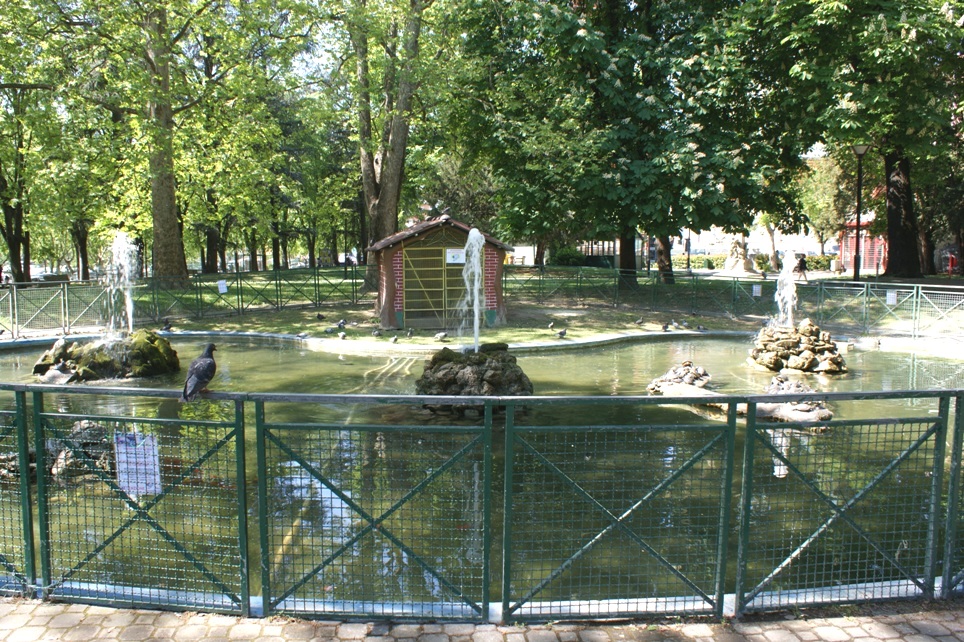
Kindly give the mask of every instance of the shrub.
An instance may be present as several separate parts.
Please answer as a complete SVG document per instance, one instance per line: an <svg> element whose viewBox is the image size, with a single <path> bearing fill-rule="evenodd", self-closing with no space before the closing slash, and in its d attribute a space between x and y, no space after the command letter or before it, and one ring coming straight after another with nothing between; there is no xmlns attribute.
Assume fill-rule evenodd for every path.
<svg viewBox="0 0 964 642"><path fill-rule="evenodd" d="M765 271L769 272L772 271L770 264L770 255L767 253L760 253L755 255L754 259L754 263L755 267L758 271Z"/></svg>
<svg viewBox="0 0 964 642"><path fill-rule="evenodd" d="M583 253L572 247L563 247L554 249L550 252L548 263L551 265L564 266L580 266L585 265L586 257Z"/></svg>

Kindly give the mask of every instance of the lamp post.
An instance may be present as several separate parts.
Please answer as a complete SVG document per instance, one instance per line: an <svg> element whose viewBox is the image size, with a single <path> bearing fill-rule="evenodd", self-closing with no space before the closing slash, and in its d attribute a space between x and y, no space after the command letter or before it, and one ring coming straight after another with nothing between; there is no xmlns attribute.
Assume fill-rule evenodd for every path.
<svg viewBox="0 0 964 642"><path fill-rule="evenodd" d="M850 147L858 159L857 180L856 223L855 245L854 256L854 281L859 280L860 268L860 247L862 196L862 159L871 146L867 144L855 144Z"/></svg>

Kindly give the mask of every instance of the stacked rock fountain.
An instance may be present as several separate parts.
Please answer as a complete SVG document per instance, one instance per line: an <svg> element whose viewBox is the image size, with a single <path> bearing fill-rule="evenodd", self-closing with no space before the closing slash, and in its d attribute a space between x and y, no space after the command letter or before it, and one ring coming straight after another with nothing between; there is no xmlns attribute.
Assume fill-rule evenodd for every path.
<svg viewBox="0 0 964 642"><path fill-rule="evenodd" d="M749 362L777 372L786 369L795 371L832 374L838 374L848 372L845 363L829 333L822 330L809 319L805 319L795 326L793 320L793 311L797 300L792 261L786 259L778 281L775 298L779 309L778 317L761 329L750 352Z"/></svg>

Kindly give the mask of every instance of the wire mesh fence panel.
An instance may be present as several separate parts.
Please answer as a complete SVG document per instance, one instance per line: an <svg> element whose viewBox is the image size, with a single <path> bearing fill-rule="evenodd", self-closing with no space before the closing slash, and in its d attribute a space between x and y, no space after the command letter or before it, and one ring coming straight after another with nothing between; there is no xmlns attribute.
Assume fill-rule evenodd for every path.
<svg viewBox="0 0 964 642"><path fill-rule="evenodd" d="M344 304L356 302L356 291L357 285L356 280L357 270L355 266L349 266L338 268L327 268L317 270L318 288L318 304Z"/></svg>
<svg viewBox="0 0 964 642"><path fill-rule="evenodd" d="M218 275L208 275L195 278L195 285L197 289L199 303L196 315L200 317L227 316L241 313L240 294L238 290L241 288L241 277L237 274L220 274Z"/></svg>
<svg viewBox="0 0 964 642"><path fill-rule="evenodd" d="M80 331L86 328L101 328L105 326L109 307L110 290L104 284L93 282L80 282L70 285L66 290L66 306L68 327L73 331ZM135 318L149 318L150 310L135 310Z"/></svg>
<svg viewBox="0 0 964 642"><path fill-rule="evenodd" d="M265 613L435 619L482 619L487 618L489 431L481 426L434 425L428 412L412 404L380 408L357 403L341 404L327 403L311 409L271 411L276 421L285 415L317 417L318 422L294 424L259 422L259 503L261 510L262 599Z"/></svg>
<svg viewBox="0 0 964 642"><path fill-rule="evenodd" d="M736 315L751 315L763 317L770 317L776 314L777 306L774 298L777 288L777 282L773 280L763 280L757 281L735 280L733 284L733 294L731 312Z"/></svg>
<svg viewBox="0 0 964 642"><path fill-rule="evenodd" d="M14 289L7 287L0 289L0 335L7 333L11 335L15 335L15 298L13 295Z"/></svg>
<svg viewBox="0 0 964 642"><path fill-rule="evenodd" d="M66 283L55 285L14 286L17 310L17 318L18 330L20 334L31 331L45 331L54 330L63 331L65 327L65 319L63 314Z"/></svg>
<svg viewBox="0 0 964 642"><path fill-rule="evenodd" d="M964 327L964 293L955 289L945 289L935 290L920 288L919 293L919 304L917 312L917 334L923 336L937 336L960 335L961 328Z"/></svg>
<svg viewBox="0 0 964 642"><path fill-rule="evenodd" d="M315 304L317 300L316 282L314 270L300 269L278 271L276 274L279 286L279 304L282 308L291 307L305 307Z"/></svg>
<svg viewBox="0 0 964 642"><path fill-rule="evenodd" d="M832 285L828 284L821 284L820 314L815 321L820 325L829 328L837 328L844 327L862 330L866 327L867 319L867 291L865 286L857 284Z"/></svg>
<svg viewBox="0 0 964 642"><path fill-rule="evenodd" d="M526 300L543 301L542 269L538 267L527 267L505 266L503 273L503 291L506 296Z"/></svg>
<svg viewBox="0 0 964 642"><path fill-rule="evenodd" d="M618 617L663 614L722 614L723 578L733 431L725 425L665 425L644 418L634 425L606 424L611 409L597 404L579 408L561 400L552 412L577 417L595 416L590 425L512 425L507 420L503 582L503 618L509 620ZM656 414L640 407L639 415Z"/></svg>
<svg viewBox="0 0 964 642"><path fill-rule="evenodd" d="M1 411L0 416L0 595L26 595L29 587L33 585L31 551L28 547L29 533L29 492L31 473L30 463L24 461L21 450L26 451L25 444L22 448L20 440L27 436L19 434L16 411ZM25 515L28 521L25 528Z"/></svg>
<svg viewBox="0 0 964 642"><path fill-rule="evenodd" d="M244 492L239 470L238 434L234 421L176 419L160 420L38 413L40 429L37 444L41 473L38 498L43 594L60 600L197 609L244 614L249 611L242 547ZM224 414L231 420L231 411L205 401L203 414ZM35 394L35 404L40 405L40 393Z"/></svg>
<svg viewBox="0 0 964 642"><path fill-rule="evenodd" d="M739 570L737 580L737 612L933 595L935 535L940 512L939 497L947 416L944 402L938 412L932 399L932 417L833 422L820 425L749 423L746 441Z"/></svg>
<svg viewBox="0 0 964 642"><path fill-rule="evenodd" d="M955 405L954 422L947 500L945 506L945 518L941 595L944 598L961 595L964 591L964 494L961 489L964 485L964 466L962 466L962 453L964 446L964 396L957 396Z"/></svg>
<svg viewBox="0 0 964 642"><path fill-rule="evenodd" d="M150 290L153 296L153 307L154 313L152 317L159 320L171 317L196 317L198 313L198 300L196 288L189 279L169 278L155 278L150 279Z"/></svg>
<svg viewBox="0 0 964 642"><path fill-rule="evenodd" d="M261 272L250 272L240 275L237 287L240 289L241 310L246 311L250 310L277 309L279 305L277 283L273 272L265 271Z"/></svg>
<svg viewBox="0 0 964 642"><path fill-rule="evenodd" d="M920 292L919 288L912 286L904 288L882 288L868 285L867 296L866 322L868 331L885 333L889 335L912 335L915 331L915 310L920 302Z"/></svg>

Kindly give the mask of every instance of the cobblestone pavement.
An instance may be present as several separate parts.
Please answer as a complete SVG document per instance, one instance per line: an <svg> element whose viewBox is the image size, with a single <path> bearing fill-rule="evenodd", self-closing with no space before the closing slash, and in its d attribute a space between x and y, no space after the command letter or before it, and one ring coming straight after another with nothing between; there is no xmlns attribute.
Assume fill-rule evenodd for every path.
<svg viewBox="0 0 964 642"><path fill-rule="evenodd" d="M119 640L186 642L195 640L208 642L329 640L368 642L611 642L701 641L732 642L868 642L875 641L912 642L964 640L964 600L936 603L907 603L752 616L724 622L697 619L594 623L560 623L519 626L456 623L450 624L310 621L281 617L259 619L207 614L118 609L95 606L0 598L0 642Z"/></svg>

